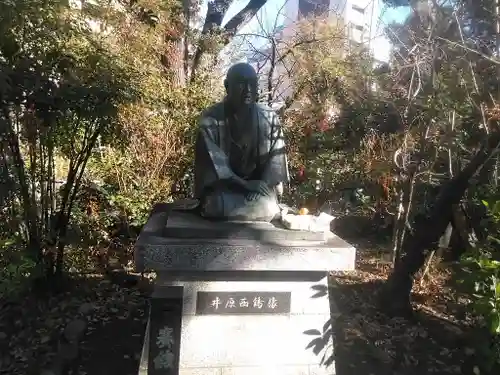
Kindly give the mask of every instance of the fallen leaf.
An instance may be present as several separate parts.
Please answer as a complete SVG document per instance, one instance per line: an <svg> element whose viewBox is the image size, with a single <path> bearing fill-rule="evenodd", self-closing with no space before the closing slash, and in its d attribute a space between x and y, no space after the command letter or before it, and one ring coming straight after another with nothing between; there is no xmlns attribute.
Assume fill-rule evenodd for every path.
<svg viewBox="0 0 500 375"><path fill-rule="evenodd" d="M43 344L44 344L50 341L50 337L48 336L42 336L41 340L40 338L40 343Z"/></svg>

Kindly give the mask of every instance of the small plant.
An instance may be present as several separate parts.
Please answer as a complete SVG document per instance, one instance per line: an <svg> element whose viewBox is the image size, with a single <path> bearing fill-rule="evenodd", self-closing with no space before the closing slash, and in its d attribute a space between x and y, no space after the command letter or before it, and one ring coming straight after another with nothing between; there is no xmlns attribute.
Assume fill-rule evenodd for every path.
<svg viewBox="0 0 500 375"><path fill-rule="evenodd" d="M36 263L30 258L23 254L22 247L18 246L20 242L18 238L12 237L13 238L0 239L0 299L7 300L18 295L26 289L29 285L28 281L36 270Z"/></svg>
<svg viewBox="0 0 500 375"><path fill-rule="evenodd" d="M492 204L488 202L482 201L488 210L493 230L489 235L486 242L472 252L466 253L459 262L460 270L458 279L458 283L463 286L465 295L471 300L470 309L473 314L481 318L484 327L488 333L490 340L484 341L482 346L478 348L485 357L481 364L481 368L490 371L495 364L500 364L500 264L498 246L500 243L500 201L497 201Z"/></svg>
<svg viewBox="0 0 500 375"><path fill-rule="evenodd" d="M468 256L461 260L462 269L467 273L469 280L473 286L471 295L473 311L482 316L490 332L495 335L500 334L500 262L489 257L491 256L484 254L477 256Z"/></svg>

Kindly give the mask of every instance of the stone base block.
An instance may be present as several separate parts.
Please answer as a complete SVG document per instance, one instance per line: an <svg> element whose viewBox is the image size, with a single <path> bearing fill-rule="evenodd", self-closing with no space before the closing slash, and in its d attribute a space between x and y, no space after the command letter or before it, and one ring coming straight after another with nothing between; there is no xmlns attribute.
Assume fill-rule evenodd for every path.
<svg viewBox="0 0 500 375"><path fill-rule="evenodd" d="M328 296L327 279L323 273L314 280L302 281L208 281L204 280L182 281L157 280L155 295L161 295L165 298L182 298L183 302L179 355L179 375L244 375L248 374L309 375L319 375L334 374L332 328L334 312ZM276 314L256 314L252 312L234 315L222 314L197 315L197 296L199 292L224 293L253 293L290 292L290 310ZM143 375L156 373L147 371L147 365L142 365ZM143 351L143 357L155 351L151 348ZM152 322L148 326L161 326L162 322ZM155 344L146 338L150 346ZM141 363L146 364L148 359L143 359Z"/></svg>
<svg viewBox="0 0 500 375"><path fill-rule="evenodd" d="M288 368L290 375L301 374L311 366L319 366L323 355L333 355L332 348L331 331L327 333L328 337L317 340L321 335L323 326L330 319L329 315L320 315L304 314L306 315L274 316L196 316L184 317L181 342L180 369L221 368L224 374L232 374L233 369L239 375L246 368L257 367L270 369L278 367ZM303 332L312 332L317 330L320 335L311 335Z"/></svg>
<svg viewBox="0 0 500 375"><path fill-rule="evenodd" d="M334 355L330 324L327 323L328 315L317 315L315 316L292 316L288 319L281 317L273 317L276 319L267 319L266 325L254 319L253 324L248 324L249 317L231 317L230 321L218 322L212 318L228 318L226 317L202 317L203 319L190 318L183 325L183 333L181 343L181 361L178 375L335 375L334 363L330 357ZM150 339L150 322L148 321L138 375L148 375L157 373L151 369L151 361L148 366ZM316 329L320 332L325 324L328 328L323 335L307 335L302 331ZM328 367L320 363L323 356L331 363ZM304 328L319 325L319 328ZM215 327L209 324L220 324ZM229 333L227 337L222 336Z"/></svg>

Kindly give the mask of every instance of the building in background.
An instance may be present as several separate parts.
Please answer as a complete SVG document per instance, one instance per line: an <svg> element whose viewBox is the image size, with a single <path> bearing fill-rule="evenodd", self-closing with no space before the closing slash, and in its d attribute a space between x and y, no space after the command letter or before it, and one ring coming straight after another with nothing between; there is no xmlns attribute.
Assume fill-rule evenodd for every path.
<svg viewBox="0 0 500 375"><path fill-rule="evenodd" d="M383 26L380 20L382 5L382 0L286 0L285 9L285 35L294 35L294 26L299 20L310 17L314 17L327 14L329 19L334 19L341 22L344 26L348 43L346 43L346 53L350 48L362 45L367 47L373 54L376 60L385 61L387 57L380 54L377 45L386 42L383 32ZM381 54L386 52L380 50Z"/></svg>
<svg viewBox="0 0 500 375"><path fill-rule="evenodd" d="M285 41L292 39L298 32L297 27L301 20L324 16L328 22L334 23L343 29L346 37L345 50L339 53L347 54L354 48L364 46L371 52L377 64L388 61L390 45L383 31L384 25L381 21L382 0L285 0L284 15L284 21L282 26L276 30L275 39ZM276 63L272 69L273 105L279 107L284 104L286 98L293 94L292 81L289 76L289 68L282 63ZM259 85L264 99L269 86L271 46L266 47L252 54L247 60L259 70L261 80Z"/></svg>
<svg viewBox="0 0 500 375"><path fill-rule="evenodd" d="M285 7L290 7L292 3L296 4L297 14L295 18L298 20L310 17L319 17L325 14L329 10L330 6L330 0L307 0L293 1L286 3Z"/></svg>

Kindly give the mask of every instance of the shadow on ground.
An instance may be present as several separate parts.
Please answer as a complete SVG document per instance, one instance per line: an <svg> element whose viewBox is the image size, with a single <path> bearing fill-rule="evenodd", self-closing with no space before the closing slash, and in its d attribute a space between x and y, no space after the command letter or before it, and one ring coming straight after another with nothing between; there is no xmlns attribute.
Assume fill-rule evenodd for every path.
<svg viewBox="0 0 500 375"><path fill-rule="evenodd" d="M67 280L63 291L57 294L33 292L18 301L0 305L0 374L19 375L39 375L43 369L51 368L58 357L65 330L71 322L78 320L86 323L85 333L79 344L77 357L66 370L65 374L92 375L137 375L138 367L147 317L147 301L149 289L137 279L111 280L101 277L86 277ZM62 354L72 356L72 352Z"/></svg>
<svg viewBox="0 0 500 375"><path fill-rule="evenodd" d="M123 293L123 299L116 302L116 306L109 308L107 316L89 327L87 334L81 342L79 356L76 362L77 374L100 375L137 375L147 319L148 307L148 296L131 288L119 288ZM131 294L134 301L124 301Z"/></svg>
<svg viewBox="0 0 500 375"><path fill-rule="evenodd" d="M413 319L391 318L383 314L377 309L375 298L382 283L374 282L358 282L333 276L331 280L332 290L331 296L337 306L339 313L334 325L335 363L337 375L377 375L400 374L410 375L427 374L472 374L473 350L467 347L469 332L467 328L418 310Z"/></svg>

